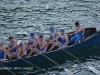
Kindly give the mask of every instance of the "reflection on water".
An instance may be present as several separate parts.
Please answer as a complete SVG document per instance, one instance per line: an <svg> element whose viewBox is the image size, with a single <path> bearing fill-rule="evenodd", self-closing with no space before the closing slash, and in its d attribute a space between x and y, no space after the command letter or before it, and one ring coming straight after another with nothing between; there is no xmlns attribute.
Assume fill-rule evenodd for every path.
<svg viewBox="0 0 100 75"><path fill-rule="evenodd" d="M21 39L25 42L26 42L30 32L35 32L36 35L40 34L38 33L42 33L46 36L44 37L48 37L49 32L48 30L48 26L52 25L59 34L59 28L65 28L67 33L68 32L72 31L76 28L74 28L74 23L75 21L79 21L80 22L82 26L87 27L95 26L100 24L100 0L0 0L0 35L0 40L1 40L6 44L8 40L7 40L9 36L14 36L16 40L17 39ZM86 75L90 74L91 75L96 75L86 69L82 69L81 71L76 74L77 75ZM93 60L89 62L85 62L88 64L92 64L96 62L97 63L93 65L96 66L98 70L100 69L98 65L99 65L99 59L98 61L93 58L95 60ZM49 71L53 74L50 75L65 75L67 74L63 71L60 72L56 71ZM74 69L74 67L78 65L73 62L71 66L71 70L73 69L76 70L76 68ZM63 64L65 66L66 64L70 65L72 63L67 63ZM29 73L25 74L22 75L30 75L30 73L28 74ZM100 56L95 56L98 57ZM81 63L80 65L82 65ZM56 73L58 74L55 74Z"/></svg>

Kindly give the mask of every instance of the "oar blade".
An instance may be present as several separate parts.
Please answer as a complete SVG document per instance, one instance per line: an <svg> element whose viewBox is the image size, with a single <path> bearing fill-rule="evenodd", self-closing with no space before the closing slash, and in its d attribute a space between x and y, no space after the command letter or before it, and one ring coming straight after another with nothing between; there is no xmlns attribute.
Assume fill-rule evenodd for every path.
<svg viewBox="0 0 100 75"><path fill-rule="evenodd" d="M91 66L87 67L93 72L96 74L99 74L100 72L93 67L89 67Z"/></svg>
<svg viewBox="0 0 100 75"><path fill-rule="evenodd" d="M69 71L71 70L65 69L64 69L67 73L69 75L73 75L73 72Z"/></svg>

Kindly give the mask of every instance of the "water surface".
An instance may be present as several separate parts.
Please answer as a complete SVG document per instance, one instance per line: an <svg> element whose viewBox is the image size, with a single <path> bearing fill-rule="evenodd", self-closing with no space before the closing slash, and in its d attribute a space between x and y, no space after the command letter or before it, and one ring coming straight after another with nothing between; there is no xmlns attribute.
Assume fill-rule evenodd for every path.
<svg viewBox="0 0 100 75"><path fill-rule="evenodd" d="M95 26L100 24L100 0L0 0L0 36L0 40L3 41L7 46L8 38L9 36L13 36L16 40L20 39L26 42L29 36L30 31L31 32L34 32L36 36L40 33L43 33L45 37L45 38L49 36L49 33L48 26L54 26L55 30L59 33L59 30L62 28L64 28L66 32L66 33L71 31L75 30L74 23L77 21L79 21L82 26L87 27L95 27ZM77 75L96 75L86 69L82 69L81 71L76 74ZM94 63L94 64L100 71L99 64L100 60L95 60L95 58L93 58L94 60L92 61L88 61L84 63ZM56 71L50 71L51 73L51 75L65 75L67 74L63 71L60 72ZM67 62L62 64L65 66L68 66L65 64L71 65L69 64L73 64L71 69L77 65L73 62L67 63ZM31 73L22 73L22 75L29 75L33 73ZM99 56L94 55L94 56L99 57ZM76 69L77 68L73 69L76 70ZM54 73L57 72L57 74ZM40 73L38 74L40 75ZM22 35L23 34L25 35Z"/></svg>

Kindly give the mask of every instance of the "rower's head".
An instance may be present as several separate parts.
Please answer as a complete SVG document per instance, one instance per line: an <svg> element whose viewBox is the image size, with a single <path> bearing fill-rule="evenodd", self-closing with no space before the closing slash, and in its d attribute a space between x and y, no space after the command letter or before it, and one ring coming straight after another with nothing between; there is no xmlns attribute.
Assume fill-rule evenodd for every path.
<svg viewBox="0 0 100 75"><path fill-rule="evenodd" d="M34 33L32 31L30 34L31 39L32 38L34 38Z"/></svg>
<svg viewBox="0 0 100 75"><path fill-rule="evenodd" d="M49 29L51 33L55 31L54 30L53 26L50 26Z"/></svg>
<svg viewBox="0 0 100 75"><path fill-rule="evenodd" d="M64 29L62 29L60 31L62 36L63 34L64 36Z"/></svg>
<svg viewBox="0 0 100 75"><path fill-rule="evenodd" d="M3 42L0 42L0 47L2 47L3 46Z"/></svg>
<svg viewBox="0 0 100 75"><path fill-rule="evenodd" d="M9 37L9 40L11 43L14 42L14 38L13 37Z"/></svg>
<svg viewBox="0 0 100 75"><path fill-rule="evenodd" d="M43 39L43 35L41 33L39 36L39 41L42 41Z"/></svg>
<svg viewBox="0 0 100 75"><path fill-rule="evenodd" d="M18 40L17 44L20 46L24 45L23 44L21 40Z"/></svg>
<svg viewBox="0 0 100 75"><path fill-rule="evenodd" d="M75 22L75 27L79 27L80 26L79 22Z"/></svg>

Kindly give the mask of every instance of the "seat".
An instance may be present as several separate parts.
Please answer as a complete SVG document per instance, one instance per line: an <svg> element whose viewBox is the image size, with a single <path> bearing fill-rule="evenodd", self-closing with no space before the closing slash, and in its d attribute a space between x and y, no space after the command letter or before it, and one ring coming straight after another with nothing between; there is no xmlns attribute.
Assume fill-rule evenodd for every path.
<svg viewBox="0 0 100 75"><path fill-rule="evenodd" d="M91 36L92 35L97 32L96 28L94 27L90 28L85 28L84 33L84 37L85 39Z"/></svg>

